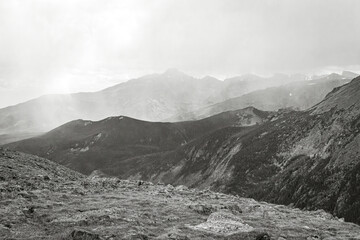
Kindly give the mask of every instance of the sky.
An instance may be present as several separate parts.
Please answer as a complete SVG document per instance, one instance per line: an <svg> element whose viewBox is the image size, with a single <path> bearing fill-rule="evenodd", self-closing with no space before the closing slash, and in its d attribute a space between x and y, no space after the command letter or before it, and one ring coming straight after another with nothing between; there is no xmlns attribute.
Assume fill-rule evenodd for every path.
<svg viewBox="0 0 360 240"><path fill-rule="evenodd" d="M176 68L189 74L199 77L210 75L221 78L250 73L265 75L279 72L315 74L348 70L360 72L360 1L355 0L205 0L38 0L0 0L0 107L11 105L45 94L87 91L95 91L127 80L156 72L163 72L169 68Z"/></svg>

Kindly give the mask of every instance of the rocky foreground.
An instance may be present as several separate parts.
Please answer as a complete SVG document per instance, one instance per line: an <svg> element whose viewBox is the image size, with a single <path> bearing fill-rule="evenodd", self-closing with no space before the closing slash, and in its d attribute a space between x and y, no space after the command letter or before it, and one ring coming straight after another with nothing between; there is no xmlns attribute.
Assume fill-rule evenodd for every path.
<svg viewBox="0 0 360 240"><path fill-rule="evenodd" d="M194 239L249 239L260 240L275 239L279 240L290 239L360 239L360 226L338 219L323 211L304 211L294 208L260 202L250 199L227 195L206 190L201 191L185 187L124 180L102 177L98 175L87 177L45 159L22 153L2 150L0 156L0 239L62 239L66 240L131 239L175 239L179 240Z"/></svg>

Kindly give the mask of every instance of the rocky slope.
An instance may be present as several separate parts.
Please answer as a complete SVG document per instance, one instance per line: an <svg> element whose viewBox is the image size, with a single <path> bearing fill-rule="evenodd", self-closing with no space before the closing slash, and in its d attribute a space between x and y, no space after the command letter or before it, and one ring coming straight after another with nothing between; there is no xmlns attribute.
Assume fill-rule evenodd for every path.
<svg viewBox="0 0 360 240"><path fill-rule="evenodd" d="M0 150L0 239L7 239L103 240L132 239L206 239L213 240L218 239L231 240L240 239L257 240L274 239L278 240L305 239L360 239L360 226L344 222L322 211L302 211L298 209L217 193L208 190L200 191L182 186L174 187L170 185L156 184L95 176L86 177L47 160L22 153Z"/></svg>
<svg viewBox="0 0 360 240"><path fill-rule="evenodd" d="M78 120L70 122L43 135L7 145L9 147L25 152L48 158L76 170L89 175L93 170L108 168L112 166L123 166L124 160L137 156L146 155L154 153L170 151L191 141L218 129L230 126L248 126L260 124L264 121L270 113L251 108L247 108L241 110L226 112L202 120L173 123L147 122L122 116L108 118L97 122Z"/></svg>
<svg viewBox="0 0 360 240"><path fill-rule="evenodd" d="M181 184L204 189L209 187L215 190L283 204L294 204L294 206L309 209L323 209L349 221L360 223L359 197L360 131L360 76L342 87L336 88L320 103L305 111L282 111L269 115L264 123L246 127L232 124L220 127L214 131L202 131L197 135L195 130L199 126L191 125L187 132L195 135L184 143L180 137L175 140L163 139L166 144L174 142L173 147L162 147L160 138L155 145L142 142L134 129L129 128L128 136L133 136L137 139L132 146L137 148L127 148L121 153L124 157L109 158L109 148L104 151L94 148L90 155L85 154L91 151L83 145L64 144L66 148L59 148L56 142L40 138L18 143L11 146L54 159L59 162L77 169L86 169L87 174L94 169L100 169L105 173L124 178L160 181L177 185ZM49 151L53 143L56 147L55 149L61 158L55 159ZM76 136L83 136L78 132L82 127L76 126L68 130ZM97 130L83 142L90 144L98 134ZM141 132L152 131L153 125L141 128ZM145 149L141 155L131 155L131 149L138 153L140 149ZM58 135L54 136L61 143L65 139L72 139L67 136L63 139ZM118 146L110 138L109 142L118 150ZM39 145L39 141L46 144L50 141L50 145ZM161 136L177 136L162 133ZM116 128L111 128L111 132L116 132ZM126 125L121 132L127 130ZM94 165L100 160L101 164ZM61 153L65 149L65 154Z"/></svg>
<svg viewBox="0 0 360 240"><path fill-rule="evenodd" d="M346 85L335 89L320 103L307 111L285 111L269 116L270 120L261 125L249 127L227 127L208 134L172 151L136 157L127 161L129 168L114 164L111 169L106 169L112 174L118 174L123 177L156 181L161 180L167 183L178 184L203 188L210 187L216 190L283 204L293 204L298 207L312 209L324 209L348 221L360 223L359 201L360 191L359 185L360 153L360 78L358 77Z"/></svg>

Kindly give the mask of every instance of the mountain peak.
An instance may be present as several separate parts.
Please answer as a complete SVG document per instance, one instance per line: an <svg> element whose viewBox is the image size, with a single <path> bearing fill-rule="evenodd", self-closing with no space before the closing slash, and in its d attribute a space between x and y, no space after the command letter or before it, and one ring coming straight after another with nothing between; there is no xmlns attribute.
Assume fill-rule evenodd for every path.
<svg viewBox="0 0 360 240"><path fill-rule="evenodd" d="M169 75L173 76L176 75L174 76L181 75L186 75L186 74L182 72L175 68L170 68L166 70L163 74L164 75Z"/></svg>
<svg viewBox="0 0 360 240"><path fill-rule="evenodd" d="M323 101L313 107L315 113L319 114L330 110L334 108L339 109L348 109L352 108L352 114L357 114L358 109L360 109L360 105L358 99L360 99L360 77L357 77L347 84L333 89L333 91L328 94Z"/></svg>
<svg viewBox="0 0 360 240"><path fill-rule="evenodd" d="M215 82L213 81L217 82L220 81L220 80L214 77L208 75L200 79L202 80L211 82L211 81Z"/></svg>
<svg viewBox="0 0 360 240"><path fill-rule="evenodd" d="M343 71L341 74L342 76L348 78L352 79L358 77L359 75L359 74L349 71Z"/></svg>

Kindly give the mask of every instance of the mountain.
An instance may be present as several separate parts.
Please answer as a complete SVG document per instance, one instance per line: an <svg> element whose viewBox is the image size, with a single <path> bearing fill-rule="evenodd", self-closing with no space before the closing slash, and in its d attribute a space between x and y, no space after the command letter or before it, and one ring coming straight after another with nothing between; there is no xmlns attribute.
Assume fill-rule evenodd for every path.
<svg viewBox="0 0 360 240"><path fill-rule="evenodd" d="M295 82L275 87L271 87L266 89L254 91L235 98L231 98L221 102L201 108L195 111L185 113L181 115L177 115L170 118L167 120L174 121L180 121L186 119L199 119L213 115L224 111L228 111L252 106L256 108L268 111L275 111L279 109L290 108L301 110L309 108L322 100L333 88L338 87L350 81L350 79L344 78L339 75L329 76L321 79L309 81L303 81Z"/></svg>
<svg viewBox="0 0 360 240"><path fill-rule="evenodd" d="M41 135L42 133L23 132L22 132L21 133L7 134L1 134L0 137L0 145L3 145L9 143L18 141L29 138Z"/></svg>
<svg viewBox="0 0 360 240"><path fill-rule="evenodd" d="M192 77L173 69L160 74L155 74L146 76L113 86L98 92L90 93L80 93L65 95L47 95L30 101L6 108L0 109L0 133L32 132L45 132L69 121L79 118L97 120L116 115L125 115L144 120L160 120L182 112L201 107L210 103L206 100L221 86L221 81L214 79L196 79Z"/></svg>
<svg viewBox="0 0 360 240"><path fill-rule="evenodd" d="M313 80L327 78L327 79L331 79L336 80L334 79L339 79L339 76L343 78L344 79L349 78L347 79L352 79L358 77L359 75L359 74L352 72L348 71L344 71L340 74L334 73L329 74L317 75L313 75L309 78Z"/></svg>
<svg viewBox="0 0 360 240"><path fill-rule="evenodd" d="M360 227L337 218L323 211L301 211L297 209L214 192L208 190L202 191L185 187L126 180L121 180L117 178L94 175L87 177L48 160L27 154L0 149L0 235L2 239L48 239L71 240L85 239L89 240L122 239L126 240L135 239L194 239L227 240L242 239L246 240L261 239L357 239L360 233Z"/></svg>
<svg viewBox="0 0 360 240"><path fill-rule="evenodd" d="M210 187L216 190L267 201L284 204L292 204L297 207L312 209L324 209L348 221L360 223L359 179L360 159L360 76L346 85L336 88L323 99L320 103L305 111L283 111L271 116L269 121L257 126L249 127L229 127L220 129L187 144L173 151L137 157L131 160L131 167L122 173L124 177L145 179L155 181L161 180L168 183L185 185L203 188ZM115 174L117 168L113 166L109 173Z"/></svg>
<svg viewBox="0 0 360 240"><path fill-rule="evenodd" d="M359 74L353 72L347 71L343 71L341 75L346 78L350 78L351 79L355 78L359 76Z"/></svg>
<svg viewBox="0 0 360 240"><path fill-rule="evenodd" d="M187 113L206 108L217 103L261 89L277 86L305 79L304 75L291 75L277 74L266 78L253 75L246 75L220 81L213 77L195 78L174 69L170 69L163 73L148 75L119 84L97 92L46 95L26 102L0 109L0 135L11 134L10 138L16 138L27 133L39 133L46 132L67 122L77 119L89 119L95 121L111 116L123 115L138 119L149 121L167 121L176 116L186 116ZM234 110L251 106L247 102L229 110ZM182 117L174 120L192 120L194 117L186 118ZM288 104L295 108L302 103L294 102L296 106L292 106L293 100ZM274 103L271 110L283 105ZM228 110L224 109L214 114ZM196 115L196 119L203 118ZM264 107L259 103L259 108ZM345 78L339 75L340 79Z"/></svg>
<svg viewBox="0 0 360 240"><path fill-rule="evenodd" d="M277 73L270 77L262 77L252 74L248 74L240 76L229 78L224 80L224 88L220 91L219 96L224 100L240 96L257 90L264 89L271 87L279 86L293 82L304 81L308 79L308 77L304 75L300 74L289 75Z"/></svg>
<svg viewBox="0 0 360 240"><path fill-rule="evenodd" d="M59 127L43 135L7 145L9 147L25 152L48 158L78 171L88 174L97 169L107 168L115 164L120 164L125 160L137 156L172 150L193 140L209 133L215 130L229 126L251 126L264 122L270 113L257 110L253 108L247 108L241 110L226 112L207 118L200 120L174 123L148 122L123 116L107 118L97 122L81 120L75 120Z"/></svg>
<svg viewBox="0 0 360 240"><path fill-rule="evenodd" d="M61 159L72 168L85 169L88 173L94 168L100 169L103 173L123 178L147 180L155 182L159 181L176 185L183 185L205 189L209 188L226 193L268 201L280 204L291 204L296 207L307 209L323 209L339 217L344 217L346 221L360 223L359 200L360 191L359 187L360 151L360 76L343 86L335 88L319 103L305 111L283 110L262 116L262 124L253 124L249 126L243 126L233 123L221 124L196 132L197 127L207 125L198 121L173 124L169 123L147 123L146 127L140 128L137 124L134 129L128 122L119 134L127 128L131 133L128 137L110 138L109 142L103 145L96 142L100 132L85 130L89 134L89 138L83 138L80 125L85 125L87 122L80 122L74 127L70 127L75 123L70 123L43 136L8 145L13 148L45 156L64 164ZM161 138L151 144L148 132L161 131L159 126L176 126L187 138L186 142L174 132L166 130L160 134ZM112 149L110 144L121 150L120 155L113 159L109 158ZM75 142L65 142L60 135L70 133ZM143 150L142 154L131 154L128 148L134 148ZM118 125L109 132L116 136ZM104 120L105 121L123 121L117 118ZM55 159L55 155L51 155L53 151L61 158ZM88 156L82 154L93 150ZM135 129L141 129L140 136ZM99 165L93 165L96 161L100 161ZM98 149L92 147L93 141ZM249 109L255 113L254 107ZM119 148L123 142L125 147ZM75 144L79 139L80 145ZM163 139L166 144L161 145ZM199 123L196 127L193 123ZM65 139L71 139L68 135Z"/></svg>

